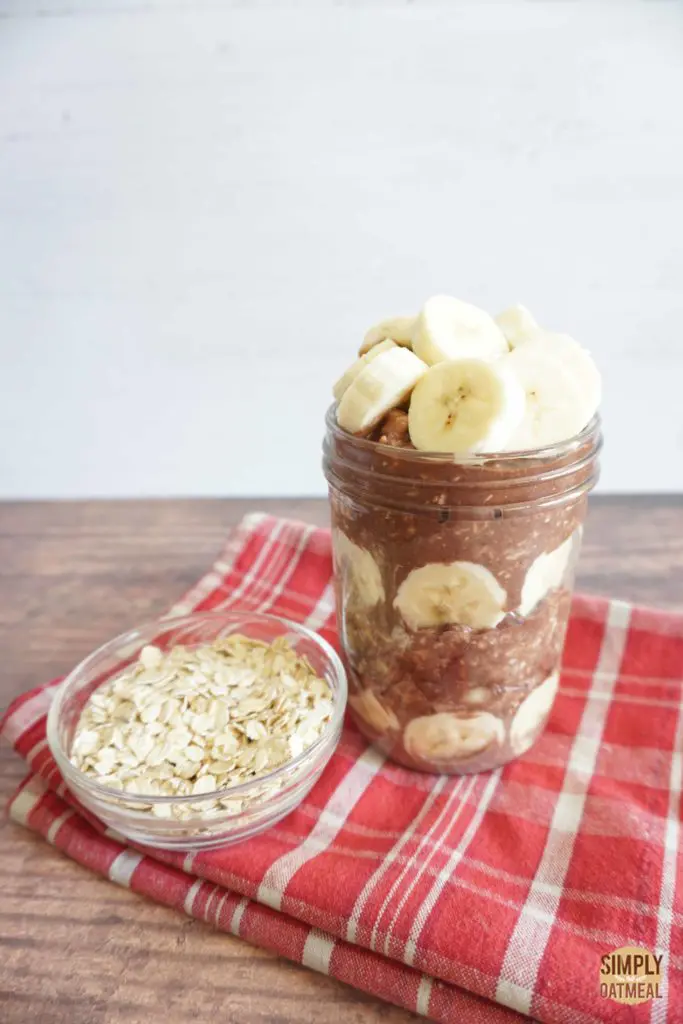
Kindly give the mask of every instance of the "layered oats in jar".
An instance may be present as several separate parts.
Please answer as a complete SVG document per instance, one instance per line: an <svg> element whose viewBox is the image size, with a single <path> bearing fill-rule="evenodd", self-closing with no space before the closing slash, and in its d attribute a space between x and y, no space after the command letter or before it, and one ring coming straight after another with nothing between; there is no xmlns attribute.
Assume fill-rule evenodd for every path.
<svg viewBox="0 0 683 1024"><path fill-rule="evenodd" d="M362 732L396 762L424 771L459 774L492 769L526 752L540 735L554 702L587 497L598 475L600 377L590 355L573 339L541 329L527 310L517 305L496 317L449 296L429 299L417 317L390 318L368 331L358 358L334 386L335 404L328 412L324 459L331 503L338 625L349 676L351 711Z"/></svg>

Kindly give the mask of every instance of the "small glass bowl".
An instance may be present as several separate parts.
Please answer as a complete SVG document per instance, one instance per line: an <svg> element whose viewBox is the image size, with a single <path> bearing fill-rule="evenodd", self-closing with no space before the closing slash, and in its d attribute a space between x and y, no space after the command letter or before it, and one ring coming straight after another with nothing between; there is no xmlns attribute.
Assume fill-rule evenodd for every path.
<svg viewBox="0 0 683 1024"><path fill-rule="evenodd" d="M301 625L277 617L246 611L217 611L151 621L113 639L86 658L61 684L50 708L47 723L47 741L65 782L81 804L109 827L134 842L169 849L195 850L216 847L244 840L267 829L292 811L305 797L319 777L335 749L340 736L347 695L346 673L338 656L328 643ZM298 654L306 656L315 672L331 686L334 704L332 716L318 740L300 755L264 776L204 795L176 796L138 796L100 784L74 766L68 758L82 708L93 691L136 659L142 647L152 643L166 651L179 644L190 647L209 643L234 633L270 643L279 637L286 637ZM182 819L160 817L149 809L161 805L190 805L192 816ZM230 807L210 808L218 800L231 801Z"/></svg>

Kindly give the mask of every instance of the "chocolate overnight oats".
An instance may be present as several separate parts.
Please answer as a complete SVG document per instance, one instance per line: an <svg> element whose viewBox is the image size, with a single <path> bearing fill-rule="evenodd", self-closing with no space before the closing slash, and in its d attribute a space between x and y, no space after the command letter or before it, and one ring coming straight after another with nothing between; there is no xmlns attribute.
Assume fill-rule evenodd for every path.
<svg viewBox="0 0 683 1024"><path fill-rule="evenodd" d="M426 772L467 773L491 769L527 751L543 729L554 700L587 499L598 473L600 378L589 354L569 337L541 330L527 311L517 306L496 318L453 298L429 299L419 316L384 321L367 333L358 358L334 387L336 403L328 412L323 461L330 491L338 625L350 679L350 707L360 730L397 762Z"/></svg>

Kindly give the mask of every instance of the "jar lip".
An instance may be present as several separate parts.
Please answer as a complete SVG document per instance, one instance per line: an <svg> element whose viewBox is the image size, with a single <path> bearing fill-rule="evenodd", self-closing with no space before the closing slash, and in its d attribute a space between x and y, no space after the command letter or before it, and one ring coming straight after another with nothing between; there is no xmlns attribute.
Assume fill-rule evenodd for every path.
<svg viewBox="0 0 683 1024"><path fill-rule="evenodd" d="M495 460L498 463L516 463L541 459L555 460L568 455L588 442L599 443L601 423L601 419L598 411L580 432L569 439L540 448L515 451L499 451L458 455L454 453L432 452L394 446L382 445L378 442L351 434L339 426L336 419L336 401L327 410L325 420L328 431L333 435L357 446L359 450L371 452L381 448L390 450L392 458L408 463L428 461L432 463L445 465L480 466Z"/></svg>

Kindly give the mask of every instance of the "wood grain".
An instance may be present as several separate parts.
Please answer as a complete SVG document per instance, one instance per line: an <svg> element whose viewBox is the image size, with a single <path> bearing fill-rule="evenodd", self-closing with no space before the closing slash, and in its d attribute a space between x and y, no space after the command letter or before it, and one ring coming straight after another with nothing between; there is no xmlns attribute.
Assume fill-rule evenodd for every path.
<svg viewBox="0 0 683 1024"><path fill-rule="evenodd" d="M96 878L20 828L4 821L0 829L0 1020L5 1024L181 1024L193 1018L217 1015L226 1022L301 1024L340 1019L355 1024L416 1019L325 977L286 962ZM224 542L228 530L245 512L258 508L320 524L327 523L326 502L319 500L169 500L61 503L13 503L0 505L0 636L4 665L0 686L1 708L16 694L64 671L100 643L145 617L161 612L206 569ZM579 587L592 592L683 610L683 497L597 497L592 500L579 575ZM0 752L0 797L5 801L23 773L19 759L4 745Z"/></svg>

